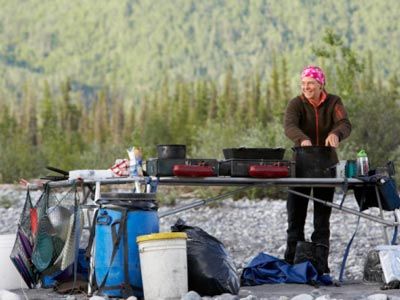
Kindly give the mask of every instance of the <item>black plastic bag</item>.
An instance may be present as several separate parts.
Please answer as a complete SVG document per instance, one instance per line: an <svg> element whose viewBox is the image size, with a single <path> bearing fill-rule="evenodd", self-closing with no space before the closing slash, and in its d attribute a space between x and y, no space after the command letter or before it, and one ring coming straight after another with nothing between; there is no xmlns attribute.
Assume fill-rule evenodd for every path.
<svg viewBox="0 0 400 300"><path fill-rule="evenodd" d="M202 296L213 296L228 293L237 295L240 288L240 281L238 276L232 259L227 252L223 244L217 239L198 227L190 226L186 225L183 220L179 219L170 229L175 232L184 232L188 235L187 246L188 268L188 289L196 292Z"/></svg>

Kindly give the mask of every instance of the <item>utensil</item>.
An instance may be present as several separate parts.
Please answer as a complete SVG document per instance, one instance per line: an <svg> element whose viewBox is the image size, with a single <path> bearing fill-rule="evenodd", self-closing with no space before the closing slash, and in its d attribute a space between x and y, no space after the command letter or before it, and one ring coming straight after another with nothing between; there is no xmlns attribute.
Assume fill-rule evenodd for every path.
<svg viewBox="0 0 400 300"><path fill-rule="evenodd" d="M22 229L18 229L17 234L18 237L20 241L25 254L28 259L30 259L32 255L33 247L29 239L22 231Z"/></svg>
<svg viewBox="0 0 400 300"><path fill-rule="evenodd" d="M39 231L38 231L32 255L32 262L39 272L41 272L47 268L50 264L53 256L54 249L53 245L52 236L56 233L47 216L43 216L40 221L39 226Z"/></svg>
<svg viewBox="0 0 400 300"><path fill-rule="evenodd" d="M64 270L74 262L77 257L80 237L82 233L83 225L83 215L81 210L78 210L74 216L70 218L70 222L69 223L67 239L66 239L64 247L62 251L61 266L61 270Z"/></svg>
<svg viewBox="0 0 400 300"><path fill-rule="evenodd" d="M53 206L47 209L47 215L54 231L55 235L62 239L64 241L66 240L68 232L68 225L72 214L71 210L63 206L59 205L55 206Z"/></svg>

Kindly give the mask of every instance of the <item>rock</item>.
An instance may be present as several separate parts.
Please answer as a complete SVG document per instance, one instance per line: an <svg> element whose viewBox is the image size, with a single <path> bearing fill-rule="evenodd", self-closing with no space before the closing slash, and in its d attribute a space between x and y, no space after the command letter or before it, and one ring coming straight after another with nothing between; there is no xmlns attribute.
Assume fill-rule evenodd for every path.
<svg viewBox="0 0 400 300"><path fill-rule="evenodd" d="M202 299L200 295L196 292L194 291L190 291L184 295L181 299L182 300L200 300Z"/></svg>
<svg viewBox="0 0 400 300"><path fill-rule="evenodd" d="M291 300L313 300L314 298L314 297L308 294L301 294L297 295L291 298Z"/></svg>
<svg viewBox="0 0 400 300"><path fill-rule="evenodd" d="M320 296L314 299L317 300L333 300L335 299L331 299L329 295L324 295Z"/></svg>
<svg viewBox="0 0 400 300"><path fill-rule="evenodd" d="M102 296L100 296L94 295L96 296L92 296L92 297L88 299L91 300L107 300L108 298L109 297L106 298Z"/></svg>
<svg viewBox="0 0 400 300"><path fill-rule="evenodd" d="M368 295L367 300L387 300L388 298L388 296L384 294L374 294L369 296Z"/></svg>
<svg viewBox="0 0 400 300"><path fill-rule="evenodd" d="M258 300L258 298L257 297L253 295L250 295L244 298L240 298L240 300Z"/></svg>
<svg viewBox="0 0 400 300"><path fill-rule="evenodd" d="M241 299L244 299L248 297L248 296L252 296L252 295L251 291L248 290L244 288L241 288L239 293L239 297L240 295Z"/></svg>
<svg viewBox="0 0 400 300"><path fill-rule="evenodd" d="M321 290L317 288L313 290L309 293L314 297L317 297L322 296Z"/></svg>
<svg viewBox="0 0 400 300"><path fill-rule="evenodd" d="M218 300L239 300L239 297L237 295L233 295L228 293L223 293L225 294L222 294L218 296L213 297L213 299Z"/></svg>

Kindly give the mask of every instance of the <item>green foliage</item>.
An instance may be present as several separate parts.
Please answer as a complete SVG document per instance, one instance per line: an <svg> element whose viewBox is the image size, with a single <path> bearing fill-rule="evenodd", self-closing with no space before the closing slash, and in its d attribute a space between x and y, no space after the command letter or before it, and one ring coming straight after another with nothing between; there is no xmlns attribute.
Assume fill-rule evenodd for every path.
<svg viewBox="0 0 400 300"><path fill-rule="evenodd" d="M400 106L392 94L386 91L380 91L374 90L367 93L361 93L356 101L362 103L358 109L352 112L352 119L357 121L354 125L351 141L353 154L354 158L356 152L360 149L364 149L368 154L370 161L371 167L384 166L388 160L392 160L398 164L400 163L399 155L400 147L400 142L398 136L400 129Z"/></svg>

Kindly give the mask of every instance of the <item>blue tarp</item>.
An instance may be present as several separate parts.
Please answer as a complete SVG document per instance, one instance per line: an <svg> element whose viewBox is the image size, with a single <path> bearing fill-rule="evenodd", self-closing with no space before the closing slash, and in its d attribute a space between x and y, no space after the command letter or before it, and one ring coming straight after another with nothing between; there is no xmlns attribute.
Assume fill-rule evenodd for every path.
<svg viewBox="0 0 400 300"><path fill-rule="evenodd" d="M310 283L315 283L328 285L332 284L332 280L329 275L319 276L314 266L308 261L299 264L291 265L280 259L262 252L250 261L250 262L243 270L241 277L241 286L251 286L272 283L301 283L305 284Z"/></svg>

